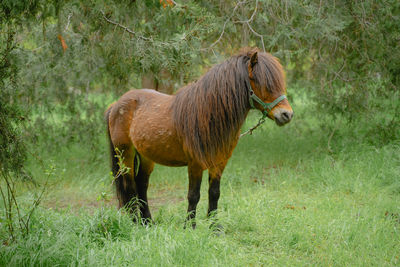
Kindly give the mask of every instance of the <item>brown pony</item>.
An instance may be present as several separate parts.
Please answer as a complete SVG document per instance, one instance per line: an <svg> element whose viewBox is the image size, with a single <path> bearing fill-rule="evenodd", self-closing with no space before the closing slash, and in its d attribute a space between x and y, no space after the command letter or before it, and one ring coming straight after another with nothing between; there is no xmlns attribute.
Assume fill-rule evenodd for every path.
<svg viewBox="0 0 400 267"><path fill-rule="evenodd" d="M129 91L109 107L106 114L111 153L113 175L119 173L119 164L116 154L117 149L122 152L123 163L129 168L129 172L117 176L115 182L120 207L126 207L134 213L138 205L129 206L132 200L138 199L140 216L146 221L152 219L147 200L149 177L156 163L168 166L188 166L189 185L188 194L188 213L187 220L191 220L193 229L195 224L196 207L200 197L200 189L203 171L209 169L209 199L208 216L215 212L220 194L220 180L224 169L238 141L242 124L252 106L260 110L279 125L283 125L291 120L293 113L287 99L283 99L270 110L264 110L263 103L270 103L286 93L284 72L278 60L270 54L254 49L247 49L211 69L197 81L182 88L174 95L168 95L147 89ZM252 104L251 97L257 97L260 102Z"/></svg>

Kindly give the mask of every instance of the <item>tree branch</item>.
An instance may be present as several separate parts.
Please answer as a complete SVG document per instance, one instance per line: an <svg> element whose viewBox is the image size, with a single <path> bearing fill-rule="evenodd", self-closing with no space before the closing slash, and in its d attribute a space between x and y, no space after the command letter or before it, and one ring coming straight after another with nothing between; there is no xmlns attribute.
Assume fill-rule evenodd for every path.
<svg viewBox="0 0 400 267"><path fill-rule="evenodd" d="M225 22L223 26L222 32L221 33L217 40L212 43L209 47L201 49L203 51L207 50L212 49L212 47L219 43L225 32L226 24L227 26L228 21L230 21L234 15L236 11L239 6L246 3L248 1L238 1L233 10L231 15L229 17Z"/></svg>
<svg viewBox="0 0 400 267"><path fill-rule="evenodd" d="M255 7L253 12L251 16L248 20L242 21L235 21L232 23L239 23L246 24L253 34L254 34L260 38L261 40L263 51L266 52L265 48L264 39L263 41L263 36L254 30L250 24L250 22L252 22L256 14L258 6L258 0L256 0Z"/></svg>
<svg viewBox="0 0 400 267"><path fill-rule="evenodd" d="M250 24L253 20L256 15L258 7L258 0L256 0L254 11L249 19L242 21L233 21L233 23L239 23L246 24L252 33L261 39L262 48L265 53L265 48L264 39L263 41L263 36L254 30L252 26ZM208 47L200 50L206 50L210 49L218 43L219 43L223 36L225 32L225 29L227 24L232 18L235 14L236 11L239 6L244 4L248 2L249 1L238 1L233 10L231 15L229 17L225 22L221 33L217 40Z"/></svg>
<svg viewBox="0 0 400 267"><path fill-rule="evenodd" d="M113 21L107 18L103 10L99 11L102 13L103 17L107 22L116 26L119 27L125 31L138 38L144 40L148 41L152 41L152 39L150 38L139 35L135 32L131 30L127 27L122 25L119 23Z"/></svg>

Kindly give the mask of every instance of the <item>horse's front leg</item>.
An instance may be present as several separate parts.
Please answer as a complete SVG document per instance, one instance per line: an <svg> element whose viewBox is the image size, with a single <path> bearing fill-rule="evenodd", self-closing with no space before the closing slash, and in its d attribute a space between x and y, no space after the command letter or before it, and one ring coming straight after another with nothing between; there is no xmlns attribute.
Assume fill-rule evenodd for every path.
<svg viewBox="0 0 400 267"><path fill-rule="evenodd" d="M203 170L199 165L195 164L189 164L188 167L189 184L188 195L188 213L186 221L186 223L191 222L191 225L194 230L196 226L195 218L196 214L196 208L200 198L200 192L202 177Z"/></svg>
<svg viewBox="0 0 400 267"><path fill-rule="evenodd" d="M216 213L218 205L218 201L220 196L220 182L223 171L226 165L226 163L217 166L209 169L209 189L208 191L209 203L207 215L209 217L213 217ZM213 222L211 226L216 226L219 228L220 226L214 222Z"/></svg>

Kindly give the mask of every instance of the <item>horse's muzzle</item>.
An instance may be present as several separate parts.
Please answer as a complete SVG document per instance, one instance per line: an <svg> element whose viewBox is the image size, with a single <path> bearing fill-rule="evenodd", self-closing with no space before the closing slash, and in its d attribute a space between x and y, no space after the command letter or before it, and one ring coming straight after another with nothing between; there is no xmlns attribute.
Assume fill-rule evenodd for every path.
<svg viewBox="0 0 400 267"><path fill-rule="evenodd" d="M293 116L293 112L294 111L290 110L280 108L273 112L276 124L279 126L282 126L291 121L291 120Z"/></svg>

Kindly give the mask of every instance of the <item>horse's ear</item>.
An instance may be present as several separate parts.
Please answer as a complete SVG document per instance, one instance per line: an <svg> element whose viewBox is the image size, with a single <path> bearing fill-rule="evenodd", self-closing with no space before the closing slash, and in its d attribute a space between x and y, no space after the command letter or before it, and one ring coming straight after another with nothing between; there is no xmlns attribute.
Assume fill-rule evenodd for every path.
<svg viewBox="0 0 400 267"><path fill-rule="evenodd" d="M257 51L253 53L252 54L250 57L250 63L252 69L258 61L258 55Z"/></svg>

